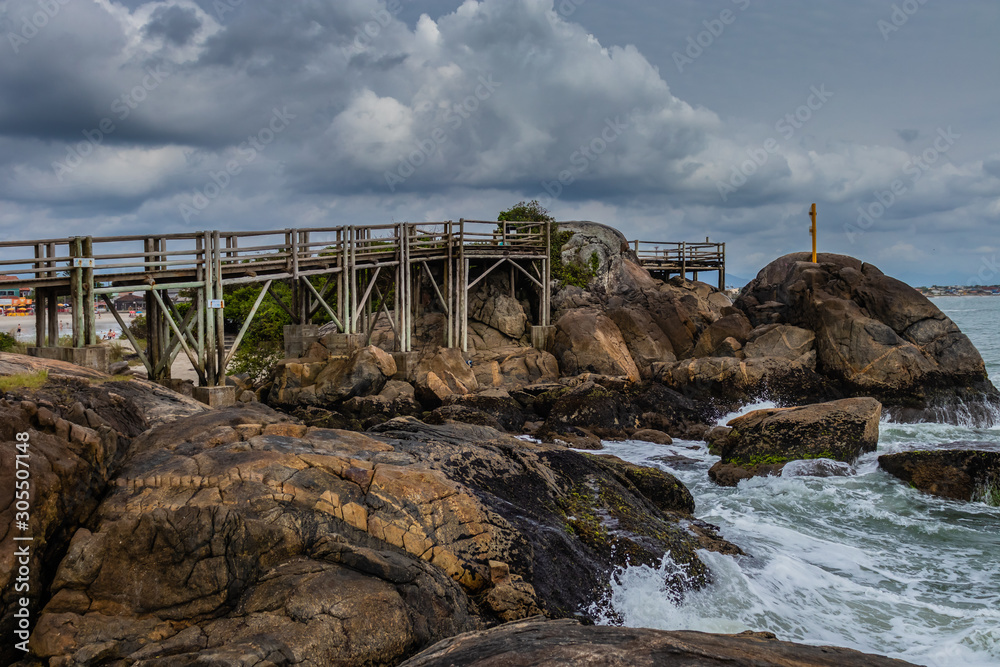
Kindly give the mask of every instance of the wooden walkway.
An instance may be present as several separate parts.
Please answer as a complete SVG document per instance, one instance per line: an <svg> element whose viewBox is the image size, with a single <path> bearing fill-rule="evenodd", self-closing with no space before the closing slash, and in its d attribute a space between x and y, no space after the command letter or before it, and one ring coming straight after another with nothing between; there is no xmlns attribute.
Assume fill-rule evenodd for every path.
<svg viewBox="0 0 1000 667"><path fill-rule="evenodd" d="M68 296L73 315L73 349L97 345L94 302L103 300L137 350L141 348L110 301L113 293L144 293L148 346L140 356L151 380L167 379L171 363L181 351L189 357L203 387L224 384L225 370L268 293L299 327L307 327L319 312L326 313L346 340L367 344L380 317L387 317L395 336L397 353L410 353L415 319L423 303L435 300L446 316L445 345L467 350L469 293L478 283L497 270L509 270L512 297L516 286L534 294L533 340L544 341L550 326L551 268L550 245L552 229L549 223L460 220L456 221L237 232L210 231L150 236L78 237L0 243L0 273L18 277L3 287L34 290L37 348L55 347L58 336L57 308ZM716 244L633 243L643 267L665 275L718 271L724 287L724 245ZM263 287L247 320L231 345L226 346L222 297L226 287L256 283ZM183 316L172 298L183 289L194 305ZM291 299L283 298L274 288L279 281L291 285Z"/></svg>
<svg viewBox="0 0 1000 667"><path fill-rule="evenodd" d="M631 245L642 266L655 276L667 279L674 275L685 277L690 273L696 282L700 272L716 272L718 276L718 288L721 292L725 289L726 269L725 243L712 243L706 239L705 243L632 241Z"/></svg>

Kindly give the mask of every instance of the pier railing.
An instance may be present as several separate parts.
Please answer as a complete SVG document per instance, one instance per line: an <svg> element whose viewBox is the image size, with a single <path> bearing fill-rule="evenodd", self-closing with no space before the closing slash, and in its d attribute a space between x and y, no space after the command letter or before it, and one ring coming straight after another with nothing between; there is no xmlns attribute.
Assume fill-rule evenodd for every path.
<svg viewBox="0 0 1000 667"><path fill-rule="evenodd" d="M725 288L725 276L726 252L725 243L716 243L707 241L703 243L677 242L631 241L630 245L637 256L641 265L652 273L662 275L667 278L675 274L686 278L689 273L693 275L693 280L697 280L700 272L718 272L718 286L721 291Z"/></svg>
<svg viewBox="0 0 1000 667"><path fill-rule="evenodd" d="M388 316L398 352L409 353L414 322L429 297L447 316L446 345L468 349L468 302L471 289L497 269L509 270L511 296L519 289L537 290L537 329L550 327L552 223L464 220L453 221L246 231L205 231L173 234L67 238L0 242L0 274L16 278L2 282L5 289L34 289L37 347L54 346L59 334L57 308L68 298L73 318L73 348L83 348L97 343L94 304L102 300L136 348L140 347L113 306L111 295L130 292L144 294L149 350L140 356L152 379L169 377L170 362L182 351L189 357L203 384L213 386L224 379L224 371L246 331L246 323L229 350L225 350L224 291L227 286L260 283L263 288L246 322L252 319L268 293L297 325L307 325L317 313L325 312L341 334L370 339L379 318ZM725 245L710 243L661 243L633 241L638 260L652 272L698 275L698 271L718 271L724 285ZM173 301L181 289L193 305L184 316ZM291 284L291 300L273 290L279 280Z"/></svg>

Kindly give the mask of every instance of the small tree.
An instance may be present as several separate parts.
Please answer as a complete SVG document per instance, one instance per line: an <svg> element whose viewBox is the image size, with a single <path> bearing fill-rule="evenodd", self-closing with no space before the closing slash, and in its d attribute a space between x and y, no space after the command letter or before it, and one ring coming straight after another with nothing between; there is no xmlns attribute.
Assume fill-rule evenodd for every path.
<svg viewBox="0 0 1000 667"><path fill-rule="evenodd" d="M499 222L509 221L544 222L551 223L550 245L551 271L552 277L566 285L572 285L585 288L596 273L597 266L588 267L575 264L565 264L562 260L562 247L572 236L572 232L566 231L560 231L554 217L536 199L529 202L522 201L507 210L501 211L498 217Z"/></svg>
<svg viewBox="0 0 1000 667"><path fill-rule="evenodd" d="M529 203L522 201L507 210L501 211L498 217L498 221L519 222L555 222L555 218L536 200L533 200Z"/></svg>

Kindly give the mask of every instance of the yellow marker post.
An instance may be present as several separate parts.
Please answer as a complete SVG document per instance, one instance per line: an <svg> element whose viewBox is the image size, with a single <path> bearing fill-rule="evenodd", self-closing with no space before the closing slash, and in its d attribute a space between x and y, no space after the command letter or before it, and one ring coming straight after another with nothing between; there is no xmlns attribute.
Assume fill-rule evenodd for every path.
<svg viewBox="0 0 1000 667"><path fill-rule="evenodd" d="M813 203L810 211L810 215L812 223L811 227L812 245L812 262L817 264L817 207L815 203Z"/></svg>

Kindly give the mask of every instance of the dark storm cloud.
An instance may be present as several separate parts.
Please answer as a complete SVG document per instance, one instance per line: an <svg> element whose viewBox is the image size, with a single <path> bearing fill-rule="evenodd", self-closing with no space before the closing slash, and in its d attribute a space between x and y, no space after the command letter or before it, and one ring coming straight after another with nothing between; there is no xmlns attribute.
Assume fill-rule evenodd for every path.
<svg viewBox="0 0 1000 667"><path fill-rule="evenodd" d="M164 37L174 44L184 46L201 26L201 22L194 11L176 6L171 7L160 7L155 10L150 21L145 27L145 35L151 37Z"/></svg>
<svg viewBox="0 0 1000 667"><path fill-rule="evenodd" d="M983 60L994 42L979 33L993 10L978 0L959 12L929 5L887 45L873 26L882 13L853 0L836 12L780 0L772 7L752 4L680 75L670 56L720 11L703 4L533 0L435 1L317 0L165 0L160 2L75 0L66 4L35 37L0 56L0 202L62 233L63 227L166 229L236 225L253 227L366 220L491 216L521 198L546 198L559 218L599 217L632 233L642 230L679 238L723 235L736 248L734 272L750 275L777 252L802 248L802 213L812 200L822 205L825 247L906 265L921 238L940 237L942 228L985 230L1000 223L1000 158L994 129L970 111L997 97L995 86L960 86L964 52ZM853 242L842 228L903 177L907 189ZM931 149L939 127L953 126L961 138L916 181L906 175L907 162ZM5 34L39 6L32 0L10 0L0 15ZM967 48L928 55L942 30L954 31ZM819 109L805 106L813 89L827 85L835 95ZM805 109L809 118L788 135L781 121ZM977 247L956 234L938 248ZM268 127L276 112L289 119L278 133ZM200 197L206 205L185 217L180 212ZM209 201L204 193L221 180L226 186ZM0 212L0 233L15 221ZM900 121L921 129L887 130Z"/></svg>

